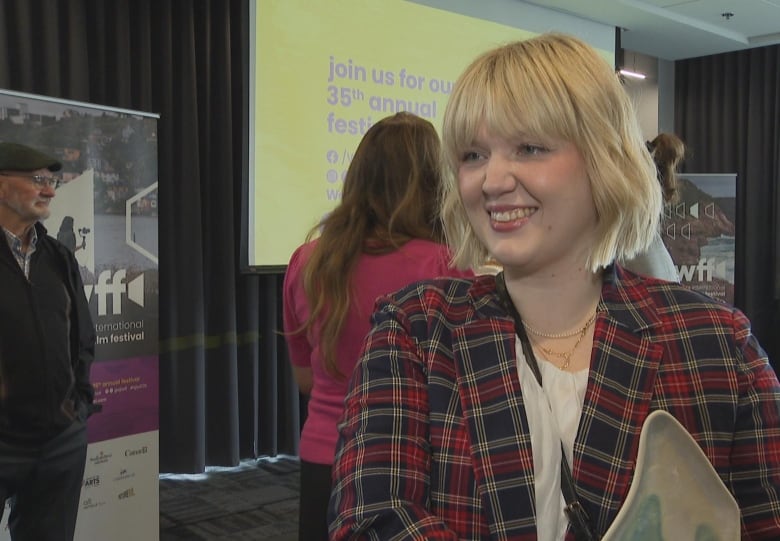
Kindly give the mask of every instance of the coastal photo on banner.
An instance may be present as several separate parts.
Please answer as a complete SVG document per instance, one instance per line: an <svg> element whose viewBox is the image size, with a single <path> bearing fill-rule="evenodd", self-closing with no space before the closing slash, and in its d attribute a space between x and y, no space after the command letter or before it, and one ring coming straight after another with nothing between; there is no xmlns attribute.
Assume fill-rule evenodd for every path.
<svg viewBox="0 0 780 541"><path fill-rule="evenodd" d="M73 251L80 269L97 336L95 359L90 373L95 390L95 402L102 405L102 412L94 414L88 421L89 444L75 539L85 540L159 540L158 443L158 327L159 319L158 226L157 115L0 90L0 140L25 144L57 158L62 164L62 182L51 205L51 214L44 224L50 236L57 238ZM8 540L7 511L0 526L0 541Z"/></svg>
<svg viewBox="0 0 780 541"><path fill-rule="evenodd" d="M736 174L684 174L680 180L680 198L678 202L666 206L664 219L662 223L663 239L677 268L681 283L696 290L729 304L734 304L734 291L736 200Z"/></svg>

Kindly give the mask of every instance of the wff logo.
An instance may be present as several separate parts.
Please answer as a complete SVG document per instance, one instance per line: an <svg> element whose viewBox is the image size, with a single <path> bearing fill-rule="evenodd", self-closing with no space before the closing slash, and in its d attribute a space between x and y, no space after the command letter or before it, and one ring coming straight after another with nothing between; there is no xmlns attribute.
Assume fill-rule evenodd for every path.
<svg viewBox="0 0 780 541"><path fill-rule="evenodd" d="M142 273L128 283L126 283L126 269L119 269L112 274L112 270L106 270L101 272L95 285L85 285L85 293L88 299L91 297L93 286L98 299L98 315L103 316L107 314L108 297L111 296L112 304L112 315L118 315L122 313L122 296L126 295L129 300L142 307L144 306L144 274Z"/></svg>
<svg viewBox="0 0 780 541"><path fill-rule="evenodd" d="M713 281L714 276L723 277L727 276L726 261L717 262L715 258L700 258L698 264L690 265L680 265L678 269L678 274L681 280L685 282L693 281L695 273L699 282L707 281L709 282Z"/></svg>

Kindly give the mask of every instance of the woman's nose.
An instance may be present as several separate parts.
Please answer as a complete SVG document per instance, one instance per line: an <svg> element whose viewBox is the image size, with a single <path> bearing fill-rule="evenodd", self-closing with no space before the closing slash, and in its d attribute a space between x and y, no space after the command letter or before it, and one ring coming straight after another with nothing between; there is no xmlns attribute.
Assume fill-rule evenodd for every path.
<svg viewBox="0 0 780 541"><path fill-rule="evenodd" d="M517 182L516 169L516 164L512 161L494 153L488 160L485 170L485 177L483 181L483 193L488 194L498 194L514 190Z"/></svg>

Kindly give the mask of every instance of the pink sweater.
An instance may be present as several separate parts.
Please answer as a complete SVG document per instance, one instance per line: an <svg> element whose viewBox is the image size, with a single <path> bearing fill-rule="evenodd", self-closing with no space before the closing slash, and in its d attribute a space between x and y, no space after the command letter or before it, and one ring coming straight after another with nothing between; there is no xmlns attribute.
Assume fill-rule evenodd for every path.
<svg viewBox="0 0 780 541"><path fill-rule="evenodd" d="M339 368L347 377L343 379L334 378L325 371L317 333L309 339L304 333L285 336L292 365L312 368L313 386L308 405L308 414L301 434L300 458L309 462L323 464L333 464L337 435L336 425L341 415L349 378L357 361L364 338L370 329L370 319L376 298L383 294L390 293L414 281L441 276L473 276L471 272L460 271L448 267L450 253L446 246L423 240L411 240L399 250L386 254L373 256L365 255L358 260L354 276L355 296L336 349ZM286 333L299 329L309 313L309 308L304 295L302 281L302 270L317 240L298 247L292 255L285 275L283 291L283 307L284 329Z"/></svg>

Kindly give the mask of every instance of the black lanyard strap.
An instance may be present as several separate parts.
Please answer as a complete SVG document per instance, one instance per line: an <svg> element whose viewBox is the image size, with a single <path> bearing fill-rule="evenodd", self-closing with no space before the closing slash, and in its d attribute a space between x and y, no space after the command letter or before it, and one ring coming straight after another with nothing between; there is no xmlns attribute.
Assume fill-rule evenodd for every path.
<svg viewBox="0 0 780 541"><path fill-rule="evenodd" d="M577 541L595 541L599 538L594 532L590 518L587 512L578 500L571 470L561 441L561 489L566 505L564 511L571 524ZM515 331L520 341L522 350L526 360L540 387L542 387L542 376L539 366L520 316L507 290L503 271L496 274L496 285L501 303L514 320Z"/></svg>

